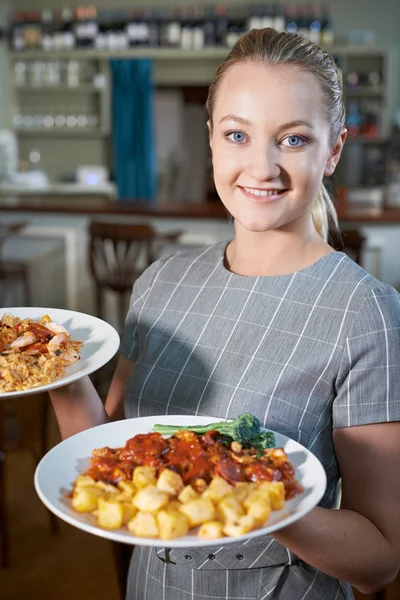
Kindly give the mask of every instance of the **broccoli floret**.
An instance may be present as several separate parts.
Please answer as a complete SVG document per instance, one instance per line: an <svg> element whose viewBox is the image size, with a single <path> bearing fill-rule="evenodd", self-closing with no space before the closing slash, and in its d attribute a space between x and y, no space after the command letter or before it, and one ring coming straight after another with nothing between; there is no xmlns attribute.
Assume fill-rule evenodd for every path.
<svg viewBox="0 0 400 600"><path fill-rule="evenodd" d="M254 437L249 441L249 445L255 447L258 451L258 456L262 455L264 450L270 448L275 447L275 437L273 432L269 431L262 431Z"/></svg>
<svg viewBox="0 0 400 600"><path fill-rule="evenodd" d="M218 422L212 423L202 426L178 426L157 424L153 426L153 431L158 432L164 435L173 435L179 430L186 430L201 434L205 433L212 430L216 430L222 434L229 436L234 440L240 443L244 443L251 442L252 438L258 436L261 432L260 422L258 418L249 413L243 413L234 420L229 422Z"/></svg>

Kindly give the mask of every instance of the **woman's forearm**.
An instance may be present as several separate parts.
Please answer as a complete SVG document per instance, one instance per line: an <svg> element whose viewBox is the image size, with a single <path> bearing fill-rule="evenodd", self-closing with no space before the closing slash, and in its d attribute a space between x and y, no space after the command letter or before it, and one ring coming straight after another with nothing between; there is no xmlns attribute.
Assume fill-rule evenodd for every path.
<svg viewBox="0 0 400 600"><path fill-rule="evenodd" d="M348 510L332 510L317 507L298 522L272 534L275 539L293 552L301 559L316 568L335 578L344 580L364 593L372 593L392 582L398 569L393 557L394 553L386 539L373 523L358 513Z"/></svg>
<svg viewBox="0 0 400 600"><path fill-rule="evenodd" d="M63 439L67 438L83 430L106 423L110 420L105 410L101 400L89 377L85 377L75 382L49 392L60 430Z"/></svg>

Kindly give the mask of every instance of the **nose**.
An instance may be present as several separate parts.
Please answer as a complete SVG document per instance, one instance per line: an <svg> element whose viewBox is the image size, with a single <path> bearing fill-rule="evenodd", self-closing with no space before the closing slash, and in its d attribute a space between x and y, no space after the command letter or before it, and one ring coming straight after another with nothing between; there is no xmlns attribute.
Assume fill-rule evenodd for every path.
<svg viewBox="0 0 400 600"><path fill-rule="evenodd" d="M281 169L278 163L278 156L276 150L272 145L264 146L255 145L252 150L249 156L248 168L248 172L255 180L266 181L273 180L279 177L281 172Z"/></svg>

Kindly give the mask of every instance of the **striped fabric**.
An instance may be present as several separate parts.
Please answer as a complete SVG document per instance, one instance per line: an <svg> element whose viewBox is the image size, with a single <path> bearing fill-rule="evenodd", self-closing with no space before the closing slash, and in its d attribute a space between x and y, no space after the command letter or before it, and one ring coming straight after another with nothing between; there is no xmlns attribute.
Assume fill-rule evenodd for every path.
<svg viewBox="0 0 400 600"><path fill-rule="evenodd" d="M339 472L332 442L332 428L400 420L400 378L395 376L400 364L400 296L394 289L376 280L342 253L336 251L295 274L267 277L242 277L225 269L223 257L226 241L199 250L176 254L155 262L135 284L120 352L137 364L127 386L125 412L127 417L169 414L207 415L217 418L233 418L245 410L257 415L265 426L291 437L311 450L326 468L328 486L320 505L329 508L335 505ZM303 563L272 538L266 536L245 543L169 552L169 564L161 561L165 552L136 547L131 564L127 600L265 599L294 600L353 599L350 587Z"/></svg>

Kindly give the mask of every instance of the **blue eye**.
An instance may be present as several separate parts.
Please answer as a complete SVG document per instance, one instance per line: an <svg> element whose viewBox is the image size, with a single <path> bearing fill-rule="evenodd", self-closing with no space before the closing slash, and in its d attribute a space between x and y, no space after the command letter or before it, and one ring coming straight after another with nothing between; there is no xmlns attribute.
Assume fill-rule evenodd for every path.
<svg viewBox="0 0 400 600"><path fill-rule="evenodd" d="M227 138L236 143L242 143L245 139L245 135L243 132L239 131L232 131L227 134Z"/></svg>
<svg viewBox="0 0 400 600"><path fill-rule="evenodd" d="M282 143L287 141L287 144L283 144L290 147L299 147L303 146L306 142L305 138L301 136L297 135L290 135L282 140Z"/></svg>

